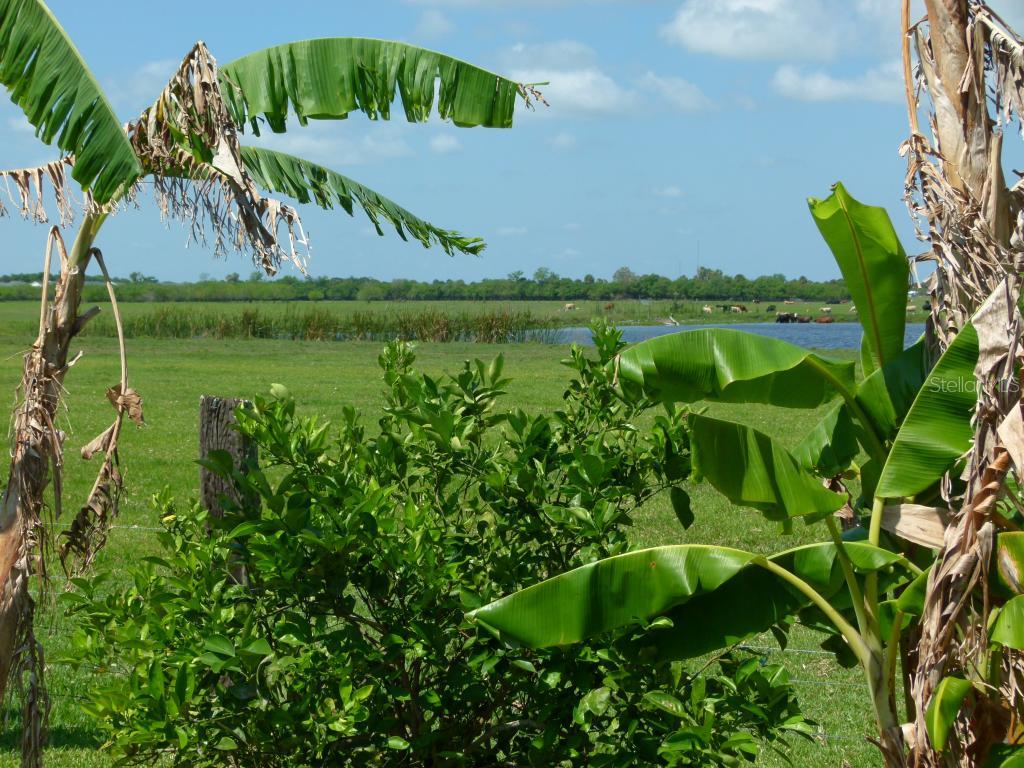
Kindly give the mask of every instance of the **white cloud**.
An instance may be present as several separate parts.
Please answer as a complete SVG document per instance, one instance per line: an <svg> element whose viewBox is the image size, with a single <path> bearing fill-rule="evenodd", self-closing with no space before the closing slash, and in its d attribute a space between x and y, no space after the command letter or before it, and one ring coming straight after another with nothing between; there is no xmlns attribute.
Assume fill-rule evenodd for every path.
<svg viewBox="0 0 1024 768"><path fill-rule="evenodd" d="M661 33L666 39L692 51L732 58L803 59L828 59L836 54L840 46L839 32L842 27L825 6L824 0L685 0L673 20L663 27Z"/></svg>
<svg viewBox="0 0 1024 768"><path fill-rule="evenodd" d="M713 106L712 102L697 86L682 78L669 76L660 76L649 70L638 82L640 87L655 94L679 111L686 112L698 112L706 110Z"/></svg>
<svg viewBox="0 0 1024 768"><path fill-rule="evenodd" d="M575 135L567 132L561 132L547 139L549 145L556 149L563 150L573 150L577 145L577 139Z"/></svg>
<svg viewBox="0 0 1024 768"><path fill-rule="evenodd" d="M772 85L776 92L790 99L809 101L862 101L899 102L902 98L902 75L898 62L889 62L854 77L836 77L823 71L804 72L793 66L787 65L779 68L773 78Z"/></svg>
<svg viewBox="0 0 1024 768"><path fill-rule="evenodd" d="M455 24L442 12L433 8L424 11L419 18L413 32L415 38L435 40L443 38L455 31Z"/></svg>
<svg viewBox="0 0 1024 768"><path fill-rule="evenodd" d="M135 119L139 113L153 103L167 84L180 65L180 61L169 59L146 62L130 75L124 77L108 78L104 83L104 88L108 97L116 109Z"/></svg>
<svg viewBox="0 0 1024 768"><path fill-rule="evenodd" d="M550 107L539 107L535 114L548 117L567 116L609 115L631 110L638 104L638 94L618 83L598 66L596 53L586 45L573 40L564 40L545 44L515 45L502 55L503 68L515 81L531 83L548 83L539 87Z"/></svg>
<svg viewBox="0 0 1024 768"><path fill-rule="evenodd" d="M506 226L498 228L497 232L498 235L504 237L520 237L528 234L528 229L523 226Z"/></svg>
<svg viewBox="0 0 1024 768"><path fill-rule="evenodd" d="M675 185L666 185L668 186L660 187L654 191L657 196L669 198L677 198L682 197L684 193L681 188Z"/></svg>
<svg viewBox="0 0 1024 768"><path fill-rule="evenodd" d="M619 85L616 81L599 69L594 68L571 70L535 69L513 69L509 76L520 82L547 82L540 89L550 106L539 108L536 114L555 116L596 116L616 114L632 110L638 104L638 94Z"/></svg>
<svg viewBox="0 0 1024 768"><path fill-rule="evenodd" d="M431 138L429 142L429 146L432 151L437 154L448 154L461 150L462 146L458 139L454 136L448 133L438 134Z"/></svg>
<svg viewBox="0 0 1024 768"><path fill-rule="evenodd" d="M311 122L304 128L295 123L289 123L288 133L276 134L266 131L260 137L248 136L247 142L299 156L340 170L342 166L363 164L412 155L414 151L404 139L404 126L398 123L374 123L363 136L355 137L347 126L340 126L336 123Z"/></svg>
<svg viewBox="0 0 1024 768"><path fill-rule="evenodd" d="M659 0L406 0L412 4L462 8L524 7L564 7L574 5L590 5L635 4L639 3L652 4Z"/></svg>

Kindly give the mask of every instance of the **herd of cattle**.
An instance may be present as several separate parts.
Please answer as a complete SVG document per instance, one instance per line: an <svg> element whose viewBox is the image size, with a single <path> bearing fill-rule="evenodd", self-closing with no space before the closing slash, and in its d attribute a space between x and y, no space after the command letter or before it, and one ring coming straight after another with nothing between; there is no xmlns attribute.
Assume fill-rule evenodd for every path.
<svg viewBox="0 0 1024 768"><path fill-rule="evenodd" d="M819 308L819 315L813 318L807 315L803 315L790 311L776 311L776 305L772 304L765 306L766 313L775 312L775 323L816 323L827 324L835 322L831 306L823 306ZM701 308L704 315L712 315L718 310L724 313L732 313L739 314L748 312L747 306L743 304L725 304L713 305L706 304ZM564 303L563 311L574 311L578 308L575 303ZM615 303L609 303L604 306L605 311L612 311L615 307ZM907 313L918 309L912 303L907 304ZM925 302L921 309L925 311L931 310L929 302ZM848 311L856 314L856 306L850 305ZM797 302L790 300L785 300L786 306ZM678 324L673 318L671 324Z"/></svg>

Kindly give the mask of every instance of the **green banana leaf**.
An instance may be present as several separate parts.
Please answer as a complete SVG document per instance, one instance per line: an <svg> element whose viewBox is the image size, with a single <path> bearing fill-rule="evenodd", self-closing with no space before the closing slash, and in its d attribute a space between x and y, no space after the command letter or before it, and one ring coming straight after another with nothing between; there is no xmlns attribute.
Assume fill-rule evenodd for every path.
<svg viewBox="0 0 1024 768"><path fill-rule="evenodd" d="M1018 595L1007 602L1000 610L990 633L991 640L1006 647L1024 651L1024 595Z"/></svg>
<svg viewBox="0 0 1024 768"><path fill-rule="evenodd" d="M672 627L644 633L626 644L630 654L639 659L662 662L700 657L763 633L782 622L795 620L819 630L836 632L827 618L803 595L779 577L761 568L748 567L714 592L697 596L663 614L671 621ZM852 613L850 600L834 545L829 542L802 546L773 555L769 559L805 580L843 614ZM846 542L844 545L857 573L862 574L882 569L883 573L899 561L899 555L863 542ZM884 592L908 579L909 575L902 568L884 576L879 589ZM841 635L836 642L843 643Z"/></svg>
<svg viewBox="0 0 1024 768"><path fill-rule="evenodd" d="M847 469L860 450L857 438L857 428L850 415L848 407L845 403L837 403L791 452L800 468L828 477L834 476Z"/></svg>
<svg viewBox="0 0 1024 768"><path fill-rule="evenodd" d="M907 413L925 382L929 372L927 350L923 338L891 359L881 368L866 376L858 387L856 400L870 421L880 439L887 440L894 438Z"/></svg>
<svg viewBox="0 0 1024 768"><path fill-rule="evenodd" d="M303 203L314 202L322 208L331 210L337 202L351 216L354 211L354 203L358 203L367 214L379 234L383 235L381 219L391 223L400 237L407 239L406 232L427 247L435 243L450 255L455 251L476 255L485 248L482 240L463 236L456 232L439 228L419 218L397 204L368 188L336 172L306 160L283 153L256 147L242 145L241 155L247 170L257 185L265 189L288 195Z"/></svg>
<svg viewBox="0 0 1024 768"><path fill-rule="evenodd" d="M772 438L748 426L691 413L689 417L691 458L694 475L705 479L733 503L758 509L770 520L784 520L790 517L827 515L842 507L846 500L844 496L828 490L822 485L821 480L800 467L796 458Z"/></svg>
<svg viewBox="0 0 1024 768"><path fill-rule="evenodd" d="M784 341L732 329L699 329L660 336L637 344L623 351L616 359L618 377L622 386L639 386L648 396L666 401L691 402L702 400L739 403L763 403L794 408L814 408L832 399L841 391L854 392L854 363L828 360Z"/></svg>
<svg viewBox="0 0 1024 768"><path fill-rule="evenodd" d="M730 548L701 545L675 545L637 551L589 564L520 591L471 612L468 617L508 642L536 648L571 644L608 631L645 622L664 614L675 616L673 609L701 599L696 605L713 608L712 612L690 611L685 614L686 622L674 617L672 627L652 630L646 637L695 655L721 647L765 629L809 602L777 576L759 567L765 556ZM813 585L833 593L843 586L833 543L823 543L798 548L770 557ZM897 563L900 555L863 543L845 544L855 567L862 571L878 570Z"/></svg>
<svg viewBox="0 0 1024 768"><path fill-rule="evenodd" d="M142 168L116 115L78 51L42 0L0 0L0 81L11 94L11 100L23 110L39 138L47 144L55 143L65 153L74 155L75 162L71 175L101 205L126 192L142 173Z"/></svg>
<svg viewBox="0 0 1024 768"><path fill-rule="evenodd" d="M438 115L461 126L511 127L516 100L522 91L519 84L457 59L400 42L357 38L321 38L273 46L230 62L220 69L221 86L231 117L240 129L248 122L255 134L259 135L258 117L264 118L275 133L285 131L288 113L294 114L302 126L310 119L344 119L353 111L362 111L372 119L389 119L398 92L408 121L423 122L429 117L436 95Z"/></svg>
<svg viewBox="0 0 1024 768"><path fill-rule="evenodd" d="M939 682L934 691L925 714L925 722L930 742L935 750L940 752L945 749L949 734L965 698L972 688L971 683L961 678L953 677L945 677Z"/></svg>
<svg viewBox="0 0 1024 768"><path fill-rule="evenodd" d="M1007 532L998 535L994 556L994 561L991 571L993 588L1000 596L1009 597L1024 594L1024 532Z"/></svg>
<svg viewBox="0 0 1024 768"><path fill-rule="evenodd" d="M877 497L898 498L912 496L928 488L968 450L973 436L971 418L976 402L974 370L978 357L978 337L973 325L968 323L949 346L927 377L896 436L875 491Z"/></svg>
<svg viewBox="0 0 1024 768"><path fill-rule="evenodd" d="M876 366L880 367L903 351L906 316L907 289L909 280L909 263L885 208L864 205L850 195L841 183L836 183L829 197L823 200L809 198L810 211L823 237L829 246L840 269L852 297Z"/></svg>

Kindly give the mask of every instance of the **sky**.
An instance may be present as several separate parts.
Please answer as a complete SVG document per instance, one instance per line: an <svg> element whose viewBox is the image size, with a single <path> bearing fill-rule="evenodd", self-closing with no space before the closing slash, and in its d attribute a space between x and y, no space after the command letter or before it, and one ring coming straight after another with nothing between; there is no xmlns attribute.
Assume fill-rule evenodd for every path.
<svg viewBox="0 0 1024 768"><path fill-rule="evenodd" d="M350 36L396 39L441 51L521 81L538 82L550 106L518 111L513 129L459 129L434 117L427 123L374 122L355 115L347 121L317 122L263 140L267 145L327 165L371 187L436 225L486 239L489 247L478 257L455 255L401 241L390 228L379 238L364 215L302 207L303 220L311 240L310 275L474 280L545 267L561 275L609 277L619 266L676 277L706 266L751 277L773 273L827 280L839 274L807 211L806 197L825 197L836 180L863 202L886 206L908 253L922 251L901 198L906 162L897 154L908 128L900 69L899 1L891 0L376 0L372 2L293 0L177 0L173 3L51 0L50 7L80 50L123 122L134 118L151 103L195 40L203 39L221 64L267 46L311 37ZM165 280L182 281L254 270L246 255L233 253L218 259L202 245L190 244L178 223L163 224L151 200L144 195L138 208L108 221L98 241L115 275L138 271ZM39 143L18 107L0 99L0 167L23 167L56 158L56 150ZM41 266L46 228L10 217L1 219L0 273L37 271ZM1018 29L1024 29L1024 0L992 0L991 5Z"/></svg>

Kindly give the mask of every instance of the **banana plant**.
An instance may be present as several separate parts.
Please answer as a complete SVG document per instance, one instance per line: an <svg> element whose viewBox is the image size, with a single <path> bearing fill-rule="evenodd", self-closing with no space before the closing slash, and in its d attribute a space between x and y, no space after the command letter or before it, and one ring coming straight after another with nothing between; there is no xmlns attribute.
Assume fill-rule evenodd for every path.
<svg viewBox="0 0 1024 768"><path fill-rule="evenodd" d="M782 408L812 409L827 405L823 419L789 451L778 439L745 425L694 412L688 414L692 476L706 481L736 505L752 508L787 529L795 519L822 526L827 541L766 556L725 547L690 544L647 549L604 560L549 579L471 612L472 620L510 642L536 648L578 642L594 634L639 623L651 628L632 644L639 658L651 660L692 659L767 631L787 631L796 622L829 632L826 644L863 668L878 727L877 741L888 765L902 765L904 746L896 699L899 642L919 614L929 553L941 543L945 510L941 506L941 482L955 482L972 438L973 376L980 349L977 331L969 323L933 365L920 342L904 349L908 262L885 210L860 204L838 183L827 200L810 200L811 213L842 271L864 330L861 359L866 376L857 381L854 363L825 358L787 342L731 329L701 329L657 337L622 351L614 363L621 390L674 405L708 402L765 404ZM1020 566L1021 533L1000 534L993 562ZM842 532L834 513L850 506L865 525ZM1001 637L1019 637L1018 613L1008 613ZM1003 599L1019 593L1020 577L1004 579ZM949 703L933 719L945 724L954 706ZM860 484L859 499L846 486L854 481Z"/></svg>
<svg viewBox="0 0 1024 768"><path fill-rule="evenodd" d="M290 118L301 128L310 120L341 120L358 111L373 119L390 119L396 106L410 122L423 122L434 112L458 126L511 127L517 101L530 102L535 90L452 57L399 42L331 37L272 46L221 66L202 42L195 45L163 90L137 119L123 126L76 47L43 0L0 0L0 82L44 143L58 146L61 159L43 166L0 172L0 180L14 190L10 200L24 216L46 222L45 190L50 190L63 226L81 216L73 244L67 249L58 226L50 230L43 277L47 282L54 252L61 263L52 305L44 284L39 336L26 358L21 400L15 414L9 479L0 504L0 701L14 668L31 689L25 695L23 763L38 764L46 707L41 649L31 629L34 604L29 586L37 558L47 551L40 515L51 466L59 473L62 437L55 429L71 341L97 310L79 312L86 269L93 262L107 272L96 242L101 229L124 203L134 201L148 181L162 215L180 217L198 240L212 239L216 251L232 246L250 253L256 264L272 275L286 258L303 267L307 243L297 209L267 195L276 193L325 208L362 209L380 233L386 222L402 237L452 253L478 254L484 241L428 223L382 195L327 167L239 140L243 134L288 130ZM121 382L107 393L117 412L115 423L82 450L84 455L102 454L104 461L91 494L62 534L61 557L72 571L88 566L104 539L121 490L116 448L122 417L142 421L141 397L128 386L122 342ZM60 511L60 487L55 481L56 511ZM117 322L116 301L107 278Z"/></svg>

